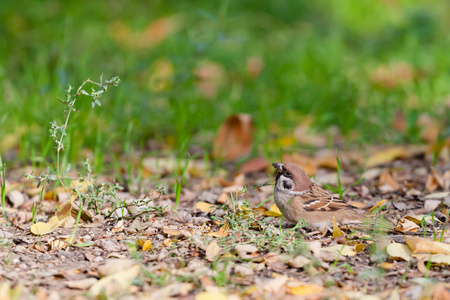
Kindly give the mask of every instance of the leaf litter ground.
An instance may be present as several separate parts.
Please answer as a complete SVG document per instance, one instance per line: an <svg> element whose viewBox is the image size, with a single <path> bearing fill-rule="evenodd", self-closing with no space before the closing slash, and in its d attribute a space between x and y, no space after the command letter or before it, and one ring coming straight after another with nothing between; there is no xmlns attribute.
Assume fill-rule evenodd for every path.
<svg viewBox="0 0 450 300"><path fill-rule="evenodd" d="M175 195L146 194L154 199L145 205L161 206L167 209L138 215L128 206L128 214L116 211L105 219L93 217L89 222L81 222L76 234L76 241L67 251L74 224L69 222L44 235L36 236L30 232L33 195L30 184L21 178L25 170L8 170L7 175L7 192L6 218L2 218L0 226L1 252L1 278L0 299L12 299L17 295L24 299L88 298L103 295L113 298L137 298L162 299L171 297L185 299L265 299L270 297L286 299L302 296L313 299L324 298L354 298L369 295L385 298L394 296L415 299L426 297L441 299L450 296L450 235L448 229L448 207L450 203L450 164L444 160L432 168L422 152L405 148L401 151L390 148L370 155L365 165L361 165L361 157L354 153L344 153L339 156L343 166L341 181L345 186L365 177L362 183L347 190L343 198L366 214L370 209L374 215L381 215L396 226L396 230L378 233L370 230L335 228L326 235L313 233L308 227L297 228L284 223L280 230L280 213L272 203L273 176L269 163L263 159L250 160L237 170L216 173L222 175L206 176L199 161L192 161L188 183L183 187L177 212L173 211ZM284 160L301 164L323 186L336 186L337 180L333 155L306 156L298 155L285 155ZM39 221L46 222L61 204L52 198L43 201L39 209ZM156 190L155 181L148 178L142 181L141 190ZM135 194L131 188L115 195L121 199L133 199ZM173 187L173 177L166 176L157 181ZM142 163L150 173L155 159L150 158Z"/></svg>

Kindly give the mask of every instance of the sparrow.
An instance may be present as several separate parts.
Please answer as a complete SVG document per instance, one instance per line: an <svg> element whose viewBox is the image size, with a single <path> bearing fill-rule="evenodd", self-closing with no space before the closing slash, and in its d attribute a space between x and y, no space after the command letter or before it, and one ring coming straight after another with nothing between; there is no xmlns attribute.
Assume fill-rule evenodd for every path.
<svg viewBox="0 0 450 300"><path fill-rule="evenodd" d="M283 214L284 211L284 217L288 222L296 224L303 218L309 226L319 229L327 229L332 227L333 223L333 216L338 224L345 225L353 224L357 225L363 223L364 217L357 212L354 207L337 198L314 183L303 169L294 163L287 162L285 163L272 163L273 167L277 170L274 192L274 197L276 205Z"/></svg>

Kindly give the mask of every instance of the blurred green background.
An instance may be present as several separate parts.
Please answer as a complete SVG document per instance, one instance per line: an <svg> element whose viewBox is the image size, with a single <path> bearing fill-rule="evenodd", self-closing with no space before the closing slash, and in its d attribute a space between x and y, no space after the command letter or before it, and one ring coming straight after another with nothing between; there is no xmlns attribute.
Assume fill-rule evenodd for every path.
<svg viewBox="0 0 450 300"><path fill-rule="evenodd" d="M285 147L303 147L291 134L301 125L318 134L334 137L338 134L351 143L419 142L421 131L418 121L425 112L433 120L444 121L450 94L450 6L448 0L386 0L248 1L0 1L0 153L28 161L33 157L51 157L54 147L48 135L49 122L62 123L64 107L55 98L63 98L68 84L77 87L86 79L98 80L102 73L105 80L118 75L123 82L102 97L102 107L92 109L90 98L80 98L76 106L79 110L69 124L68 156L72 158L83 157L87 150L99 153L123 152L129 149L176 149L187 140L190 146L210 151L214 136L221 123L230 115L236 113L251 113L255 122L255 152ZM327 140L327 146L334 146L332 138Z"/></svg>

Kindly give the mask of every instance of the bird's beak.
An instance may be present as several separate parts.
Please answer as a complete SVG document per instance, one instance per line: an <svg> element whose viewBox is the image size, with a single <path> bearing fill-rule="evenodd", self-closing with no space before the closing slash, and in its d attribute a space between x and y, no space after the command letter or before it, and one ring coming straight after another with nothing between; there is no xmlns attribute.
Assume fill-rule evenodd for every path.
<svg viewBox="0 0 450 300"><path fill-rule="evenodd" d="M274 163L272 164L275 169L280 172L282 172L283 168L283 164L281 163Z"/></svg>

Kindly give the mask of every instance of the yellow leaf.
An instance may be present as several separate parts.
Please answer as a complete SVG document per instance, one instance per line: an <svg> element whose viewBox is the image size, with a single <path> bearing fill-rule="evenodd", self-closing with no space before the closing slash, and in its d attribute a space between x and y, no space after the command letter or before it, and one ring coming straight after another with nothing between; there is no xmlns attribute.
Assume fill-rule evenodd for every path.
<svg viewBox="0 0 450 300"><path fill-rule="evenodd" d="M391 162L396 159L401 157L404 155L405 151L403 148L399 147L393 147L395 148L390 148L376 153L369 157L366 163L366 167L370 168L379 165L385 164Z"/></svg>
<svg viewBox="0 0 450 300"><path fill-rule="evenodd" d="M354 246L354 250L357 252L361 252L364 251L367 245L365 244L358 244Z"/></svg>
<svg viewBox="0 0 450 300"><path fill-rule="evenodd" d="M386 250L389 255L391 259L397 260L401 259L406 261L410 261L411 259L411 255L412 253L410 249L407 245L393 242L395 243L393 243L388 245L386 249Z"/></svg>
<svg viewBox="0 0 450 300"><path fill-rule="evenodd" d="M330 252L338 254L345 256L352 256L356 255L356 253L353 248L353 247L346 245L334 245L334 246L323 248L321 250L326 252Z"/></svg>
<svg viewBox="0 0 450 300"><path fill-rule="evenodd" d="M58 228L65 222L68 217L65 218L56 222L50 222L46 223L40 222L37 223L32 225L30 229L31 233L35 234L36 235L43 235L52 232ZM55 217L52 217L52 219L54 220Z"/></svg>
<svg viewBox="0 0 450 300"><path fill-rule="evenodd" d="M208 236L217 237L224 237L228 236L229 232L229 225L227 221L217 232L210 232L207 234Z"/></svg>
<svg viewBox="0 0 450 300"><path fill-rule="evenodd" d="M125 270L120 272L118 272L113 274L102 278L94 284L91 287L89 291L89 295L95 297L103 293L107 296L109 296L122 291L126 291L131 284L134 278L138 276L140 269L140 265L135 265Z"/></svg>
<svg viewBox="0 0 450 300"><path fill-rule="evenodd" d="M181 231L179 230L175 230L167 228L165 228L164 227L163 232L168 235L176 236L181 234Z"/></svg>
<svg viewBox="0 0 450 300"><path fill-rule="evenodd" d="M205 202L197 202L195 206L196 209L198 209L203 212L209 213L213 211L218 206Z"/></svg>
<svg viewBox="0 0 450 300"><path fill-rule="evenodd" d="M71 182L71 187L74 191L75 194L76 192L77 189L80 193L87 193L89 188L92 187L92 182L88 180L75 180Z"/></svg>
<svg viewBox="0 0 450 300"><path fill-rule="evenodd" d="M207 291L200 293L195 296L195 300L226 300L229 298L225 294L217 290L212 290L214 291Z"/></svg>
<svg viewBox="0 0 450 300"><path fill-rule="evenodd" d="M419 254L412 254L412 256L419 259L419 260L422 259L425 261L429 261L436 264L443 264L450 265L450 255L440 254L426 254L423 253Z"/></svg>
<svg viewBox="0 0 450 300"><path fill-rule="evenodd" d="M371 212L376 208L381 206L387 202L389 201L386 199L382 199L384 200L379 201L377 204L370 208L366 214L364 215L370 215Z"/></svg>
<svg viewBox="0 0 450 300"><path fill-rule="evenodd" d="M152 249L152 245L151 240L145 240L141 238L138 238L137 242L137 246L138 245L142 247L142 251L152 250L150 249Z"/></svg>
<svg viewBox="0 0 450 300"><path fill-rule="evenodd" d="M298 296L304 295L308 295L317 294L322 292L325 290L324 287L318 285L313 283L309 284L301 284L297 286L291 287L287 287L287 293Z"/></svg>
<svg viewBox="0 0 450 300"><path fill-rule="evenodd" d="M277 217L281 217L282 214L278 207L277 208L276 204L272 204L272 206L271 206L269 211L265 212L266 215L271 216Z"/></svg>
<svg viewBox="0 0 450 300"><path fill-rule="evenodd" d="M344 234L340 228L338 226L335 218L333 215L333 238L336 238L344 235Z"/></svg>

